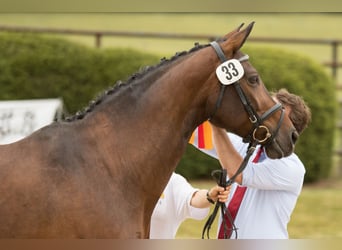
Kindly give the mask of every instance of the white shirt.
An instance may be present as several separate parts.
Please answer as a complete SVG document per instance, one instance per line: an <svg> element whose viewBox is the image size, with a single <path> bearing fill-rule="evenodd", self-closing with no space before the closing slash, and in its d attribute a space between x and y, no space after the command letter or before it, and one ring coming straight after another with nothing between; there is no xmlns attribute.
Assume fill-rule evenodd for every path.
<svg viewBox="0 0 342 250"><path fill-rule="evenodd" d="M204 219L208 215L210 208L202 208L202 209L193 207L189 204L193 195L198 189L193 188L186 180L185 178L178 174L173 173L159 200L156 205L151 218L150 237L152 239L171 239L175 238L178 229L180 225L185 219L190 218L198 220Z"/></svg>
<svg viewBox="0 0 342 250"><path fill-rule="evenodd" d="M295 207L299 195L302 189L304 179L305 171L304 165L294 153L287 157L275 160L268 158L264 151L257 164L252 162L259 148L257 148L243 172L242 185L248 187L235 220L235 225L238 229L237 236L240 239L284 239L288 238L287 225L290 220L290 217ZM237 151L244 157L247 150L248 144L243 143L241 138L233 134L228 133L230 139ZM233 183L227 203L227 207L234 194L237 184ZM217 158L216 152L213 150L209 151L201 150ZM231 238L235 238L234 231ZM220 218L219 225L222 223Z"/></svg>

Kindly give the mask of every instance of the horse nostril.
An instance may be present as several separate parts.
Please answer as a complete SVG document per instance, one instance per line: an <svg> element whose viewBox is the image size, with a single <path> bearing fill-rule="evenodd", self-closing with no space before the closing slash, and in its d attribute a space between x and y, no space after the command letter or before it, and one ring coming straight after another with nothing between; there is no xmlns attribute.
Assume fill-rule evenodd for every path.
<svg viewBox="0 0 342 250"><path fill-rule="evenodd" d="M297 131L293 131L292 134L292 143L295 144L299 136L299 135Z"/></svg>

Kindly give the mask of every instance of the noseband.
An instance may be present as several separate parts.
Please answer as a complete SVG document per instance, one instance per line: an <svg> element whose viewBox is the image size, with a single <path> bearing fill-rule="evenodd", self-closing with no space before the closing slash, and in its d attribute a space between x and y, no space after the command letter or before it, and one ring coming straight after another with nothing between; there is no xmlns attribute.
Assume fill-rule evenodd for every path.
<svg viewBox="0 0 342 250"><path fill-rule="evenodd" d="M242 103L245 109L249 116L249 119L254 127L247 137L243 138L243 142L256 142L256 144L265 144L268 140L268 143L272 141L278 132L283 121L284 115L284 111L281 104L277 103L271 108L263 114L259 116L251 104L249 100L241 87L239 80L232 84L235 88ZM275 130L273 134L271 134L269 128L264 125L263 126L263 122L278 110L281 110L281 115L279 121ZM228 61L224 54L219 44L215 41L210 43L210 44L214 49L217 55L222 63ZM211 120L220 106L222 102L224 92L227 85L221 84L221 88L219 96L216 103L214 112L208 120ZM258 131L265 131L265 138L257 138ZM247 61L249 58L248 54L238 59L239 62Z"/></svg>

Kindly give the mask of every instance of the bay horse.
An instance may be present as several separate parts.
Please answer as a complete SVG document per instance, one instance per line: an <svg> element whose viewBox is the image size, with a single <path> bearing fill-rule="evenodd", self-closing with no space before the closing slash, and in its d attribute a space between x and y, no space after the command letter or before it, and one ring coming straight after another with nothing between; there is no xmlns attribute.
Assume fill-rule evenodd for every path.
<svg viewBox="0 0 342 250"><path fill-rule="evenodd" d="M239 27L226 35L214 44L198 45L186 52L180 53L169 59L164 59L156 65L132 75L125 83L118 84L104 92L84 110L63 121L57 121L14 143L0 146L0 238L148 238L151 214L158 199L186 149L190 136L197 126L209 119L215 125L226 129L243 137L248 137L253 129L254 120L250 116L250 110L255 111L254 116L263 117L261 126L254 129L254 134L272 134L264 143L269 157L278 158L289 155L293 151L295 135L295 130L290 120L269 94L256 70L240 50L252 30L254 22L243 29ZM244 73L238 84L242 92L238 94L232 83L223 88L215 72L222 57L240 59Z"/></svg>

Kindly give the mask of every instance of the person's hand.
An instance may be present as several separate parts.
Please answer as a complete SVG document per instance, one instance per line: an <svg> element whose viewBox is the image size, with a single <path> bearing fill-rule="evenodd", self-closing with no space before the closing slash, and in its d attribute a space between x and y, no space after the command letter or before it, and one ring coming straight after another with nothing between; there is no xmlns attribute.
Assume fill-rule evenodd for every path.
<svg viewBox="0 0 342 250"><path fill-rule="evenodd" d="M230 186L226 187L226 189L217 185L217 186L212 187L208 192L208 194L209 198L216 202L217 201L224 203L227 201L230 191Z"/></svg>

